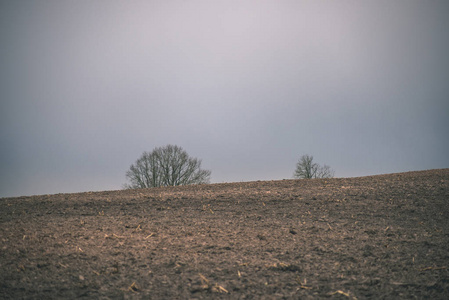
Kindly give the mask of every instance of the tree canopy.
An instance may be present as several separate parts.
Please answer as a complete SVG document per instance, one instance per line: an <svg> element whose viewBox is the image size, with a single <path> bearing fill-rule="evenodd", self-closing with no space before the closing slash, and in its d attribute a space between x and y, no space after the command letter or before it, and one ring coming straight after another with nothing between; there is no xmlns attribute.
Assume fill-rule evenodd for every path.
<svg viewBox="0 0 449 300"><path fill-rule="evenodd" d="M178 146L174 145L166 145L168 146L155 148L152 152L144 152L141 156L135 163L131 165L129 170L127 171L126 176L130 183L125 185L125 188L144 188L164 186L173 186L209 183L211 171L201 169L201 160L189 156L185 150Z"/></svg>
<svg viewBox="0 0 449 300"><path fill-rule="evenodd" d="M307 155L302 155L297 164L296 169L294 173L294 178L300 179L321 178L331 178L334 176L334 172L329 166L325 165L322 166L318 164L313 162L313 156L306 154Z"/></svg>

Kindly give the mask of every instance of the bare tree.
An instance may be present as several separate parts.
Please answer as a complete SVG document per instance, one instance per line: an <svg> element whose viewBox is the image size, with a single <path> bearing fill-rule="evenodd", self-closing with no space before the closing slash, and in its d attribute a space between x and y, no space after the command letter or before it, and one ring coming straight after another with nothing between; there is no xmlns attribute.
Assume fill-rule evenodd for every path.
<svg viewBox="0 0 449 300"><path fill-rule="evenodd" d="M294 178L302 179L313 178L331 178L334 176L334 172L329 166L325 165L321 166L318 164L313 162L313 156L307 154L302 156L301 157L296 165L296 169L294 173Z"/></svg>
<svg viewBox="0 0 449 300"><path fill-rule="evenodd" d="M181 147L174 145L166 145L168 146L156 148L151 153L145 152L135 163L131 165L129 170L127 171L126 176L131 184L125 184L125 188L143 188L165 186L173 186L195 184L209 183L211 171L201 169L201 161L195 158L191 158Z"/></svg>
<svg viewBox="0 0 449 300"><path fill-rule="evenodd" d="M324 164L323 166L318 166L317 172L316 173L316 177L314 178L333 178L335 173L328 165Z"/></svg>

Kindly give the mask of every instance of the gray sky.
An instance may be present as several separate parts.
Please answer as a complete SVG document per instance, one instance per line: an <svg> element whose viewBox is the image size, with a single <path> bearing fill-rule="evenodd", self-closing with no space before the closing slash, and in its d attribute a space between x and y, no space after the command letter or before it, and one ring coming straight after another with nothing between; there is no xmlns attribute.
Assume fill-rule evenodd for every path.
<svg viewBox="0 0 449 300"><path fill-rule="evenodd" d="M226 182L291 178L297 161L302 154L312 154L318 163L331 165L337 177L345 177L449 167L449 1L359 1L282 1L205 1L78 1L41 1L0 1L0 140L0 197L54 193L120 189L126 181L125 174L129 167L142 153L167 144L180 145L192 156L202 159L203 167L212 171L212 182Z"/></svg>

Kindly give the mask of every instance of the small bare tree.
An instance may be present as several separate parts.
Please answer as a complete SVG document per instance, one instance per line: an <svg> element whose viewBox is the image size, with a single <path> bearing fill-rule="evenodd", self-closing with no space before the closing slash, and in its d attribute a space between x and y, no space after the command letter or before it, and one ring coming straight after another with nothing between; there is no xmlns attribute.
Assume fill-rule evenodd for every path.
<svg viewBox="0 0 449 300"><path fill-rule="evenodd" d="M195 158L191 158L181 147L173 145L166 145L168 146L156 148L151 153L145 152L135 163L131 165L129 170L127 171L126 176L131 184L125 184L125 188L144 188L164 186L172 186L196 184L209 183L211 171L201 169L201 161Z"/></svg>
<svg viewBox="0 0 449 300"><path fill-rule="evenodd" d="M296 165L296 169L293 176L298 179L322 178L331 178L334 176L334 172L329 166L325 165L321 166L318 164L313 162L313 156L307 154L302 156L301 157Z"/></svg>

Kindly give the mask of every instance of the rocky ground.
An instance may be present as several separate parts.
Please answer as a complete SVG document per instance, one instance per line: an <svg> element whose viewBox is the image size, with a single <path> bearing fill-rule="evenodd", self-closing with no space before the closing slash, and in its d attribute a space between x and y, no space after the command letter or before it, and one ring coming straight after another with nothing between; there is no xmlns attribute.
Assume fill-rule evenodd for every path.
<svg viewBox="0 0 449 300"><path fill-rule="evenodd" d="M65 299L76 298L99 299L307 299L327 298L338 299L383 299L414 298L449 299L449 169L434 170L354 178L266 181L148 189L49 195L0 199L0 299Z"/></svg>

